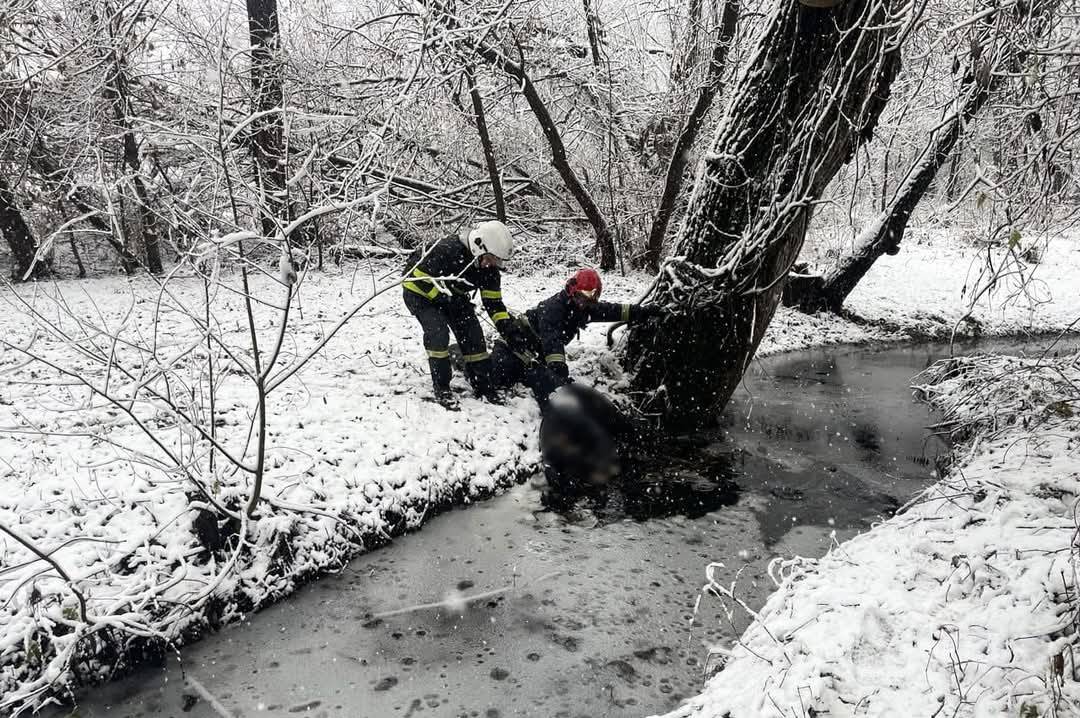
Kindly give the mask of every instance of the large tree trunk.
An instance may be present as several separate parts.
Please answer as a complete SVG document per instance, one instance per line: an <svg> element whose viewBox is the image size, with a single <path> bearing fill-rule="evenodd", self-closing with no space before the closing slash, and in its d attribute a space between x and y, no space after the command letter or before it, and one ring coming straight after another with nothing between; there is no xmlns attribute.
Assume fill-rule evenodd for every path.
<svg viewBox="0 0 1080 718"><path fill-rule="evenodd" d="M601 258L600 265L602 269L609 270L614 268L617 262L613 237L605 217L587 189L578 178L570 165L566 148L555 122L522 63L511 60L498 48L482 40L466 37L460 42L474 51L487 63L513 78L541 127L550 147L552 164L587 218L594 231ZM439 13L438 19L448 30L461 30L460 24L455 15L439 0L427 0L427 5Z"/></svg>
<svg viewBox="0 0 1080 718"><path fill-rule="evenodd" d="M778 305L783 281L802 245L812 206L832 177L872 133L899 65L900 21L889 13L900 0L850 0L832 9L818 9L795 2L775 2L731 96L712 147L701 164L674 258L666 261L650 292L651 299L675 310L671 317L633 329L625 362L635 373L635 389L643 394L645 410L663 415L670 424L696 424L712 420L734 391Z"/></svg>
<svg viewBox="0 0 1080 718"><path fill-rule="evenodd" d="M938 172L952 157L955 161L954 149L964 130L995 92L1022 66L1028 55L1028 48L1020 46L1016 38L1026 26L1037 36L1049 25L1047 19L1060 0L1037 0L1031 6L1022 3L997 13L983 17L976 26L971 41L972 51L962 69L960 89L947 115L932 132L925 147L908 171L906 177L878 217L862 231L856 241L856 248L823 277L811 275L792 278L784 298L785 304L810 312L826 309L837 313L850 293L882 254L896 255L912 213L929 189Z"/></svg>
<svg viewBox="0 0 1080 718"><path fill-rule="evenodd" d="M690 152L704 120L721 85L727 52L731 45L738 22L738 0L725 0L706 80L699 92L698 97L681 131L670 159L662 195L651 229L644 259L646 266L654 271L659 270L659 262L670 219L682 187Z"/></svg>
<svg viewBox="0 0 1080 718"><path fill-rule="evenodd" d="M277 235L278 220L287 221L286 173L283 125L283 71L280 58L279 19L276 0L246 0L251 52L251 72L252 112L260 116L253 123L254 129L250 145L253 154L261 197L260 215L262 234L270 239Z"/></svg>
<svg viewBox="0 0 1080 718"><path fill-rule="evenodd" d="M9 245L14 260L13 275L16 280L44 277L48 275L48 267L43 263L34 261L37 250L37 244L29 226L23 217L15 197L5 177L0 176L0 233Z"/></svg>
<svg viewBox="0 0 1080 718"><path fill-rule="evenodd" d="M481 143L495 203L496 218L503 223L507 220L504 195L497 160L488 129L484 110L482 97L476 84L472 68L466 67L465 76L469 91L472 105L474 118Z"/></svg>

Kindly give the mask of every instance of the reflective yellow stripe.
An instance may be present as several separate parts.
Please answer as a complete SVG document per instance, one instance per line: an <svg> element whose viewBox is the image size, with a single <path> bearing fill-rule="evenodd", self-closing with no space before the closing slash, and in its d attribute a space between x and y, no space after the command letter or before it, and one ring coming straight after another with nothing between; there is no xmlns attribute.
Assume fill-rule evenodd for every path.
<svg viewBox="0 0 1080 718"><path fill-rule="evenodd" d="M629 321L630 317L630 304L623 304L622 307L621 317L621 321L625 322Z"/></svg>
<svg viewBox="0 0 1080 718"><path fill-rule="evenodd" d="M486 351L481 353L464 355L463 359L467 363L472 363L480 361L487 359L490 355Z"/></svg>
<svg viewBox="0 0 1080 718"><path fill-rule="evenodd" d="M433 286L431 290L427 291L422 290L419 286L412 282L407 281L402 284L404 288L428 299L433 300L439 293L439 289Z"/></svg>
<svg viewBox="0 0 1080 718"><path fill-rule="evenodd" d="M425 351L430 358L438 359L445 358L449 358L449 350L435 350L429 349Z"/></svg>
<svg viewBox="0 0 1080 718"><path fill-rule="evenodd" d="M545 363L566 363L565 354L550 354L545 357Z"/></svg>
<svg viewBox="0 0 1080 718"><path fill-rule="evenodd" d="M402 283L404 288L428 299L432 300L439 295L439 290L431 281L432 287L430 290L422 290L419 285L410 281L406 281ZM431 276L419 268L414 268L411 273L413 277L424 278Z"/></svg>
<svg viewBox="0 0 1080 718"><path fill-rule="evenodd" d="M501 299L502 295L501 291L497 290L481 290L481 297L484 299Z"/></svg>
<svg viewBox="0 0 1080 718"><path fill-rule="evenodd" d="M510 319L510 314L506 311L499 311L501 312L496 312L491 315L492 322L498 323L499 321L506 320Z"/></svg>

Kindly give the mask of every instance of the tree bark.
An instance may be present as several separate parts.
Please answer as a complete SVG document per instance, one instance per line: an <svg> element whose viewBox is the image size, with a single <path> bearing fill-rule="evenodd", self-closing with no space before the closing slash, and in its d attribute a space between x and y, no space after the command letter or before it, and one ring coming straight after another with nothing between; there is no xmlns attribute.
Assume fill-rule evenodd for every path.
<svg viewBox="0 0 1080 718"><path fill-rule="evenodd" d="M517 81L524 96L545 135L551 151L552 164L587 218L594 232L600 253L600 266L604 271L613 269L617 263L613 237L606 219L586 187L580 181L570 165L566 149L559 131L536 87L522 66L510 60L488 46L476 46L481 57L501 69Z"/></svg>
<svg viewBox="0 0 1080 718"><path fill-rule="evenodd" d="M482 147L486 166L489 176L495 204L496 218L503 223L507 220L504 195L496 156L487 126L482 97L475 82L472 67L466 67L464 72L472 103L473 113Z"/></svg>
<svg viewBox="0 0 1080 718"><path fill-rule="evenodd" d="M832 9L818 9L794 2L774 3L731 96L711 149L702 162L673 259L667 260L650 292L650 299L674 310L671 316L633 328L625 359L646 411L661 415L670 426L708 423L730 398L776 310L783 282L802 245L812 206L832 177L873 131L899 66L900 19L890 15L900 0L850 0Z"/></svg>
<svg viewBox="0 0 1080 718"><path fill-rule="evenodd" d="M599 69L603 62L601 47L602 45L602 29L598 15L594 6L592 0L582 0L587 28L587 32L592 62L595 68Z"/></svg>
<svg viewBox="0 0 1080 718"><path fill-rule="evenodd" d="M651 229L644 258L646 266L656 272L659 268L659 262L670 219L683 184L686 168L689 161L689 155L707 113L720 89L726 57L738 23L738 0L725 0L706 80L699 92L698 97L680 133L668 165L664 187L658 208Z"/></svg>
<svg viewBox="0 0 1080 718"><path fill-rule="evenodd" d="M39 136L29 149L29 165L35 173L42 177L46 185L57 191L80 213L86 216L86 221L94 230L100 234L120 258L122 267L127 274L131 274L143 263L115 236L113 226L107 218L109 214L99 209L103 202L91 189L77 183L73 178L71 171L60 168L49 148Z"/></svg>
<svg viewBox="0 0 1080 718"><path fill-rule="evenodd" d="M87 274L85 266L82 260L80 252L74 234L69 232L68 235L69 247L72 253L72 256L76 264L78 272L78 278L85 278Z"/></svg>
<svg viewBox="0 0 1080 718"><path fill-rule="evenodd" d="M973 51L962 69L960 89L947 114L931 134L927 143L893 196L875 220L863 229L856 241L856 249L822 277L812 275L795 278L785 294L785 304L810 312L825 310L839 312L850 293L883 254L898 254L902 239L913 211L926 194L940 169L955 155L954 150L965 129L993 95L1026 60L1029 51L1017 44L1016 39L1022 28L1029 27L1038 36L1049 25L1046 21L1060 0L1037 0L1032 6L1022 3L1003 13L984 17L977 27L972 42Z"/></svg>
<svg viewBox="0 0 1080 718"><path fill-rule="evenodd" d="M987 98L989 92L981 92L968 98L961 111L945 123L940 130L934 132L915 165L909 169L908 177L886 207L871 224L864 228L856 240L856 249L824 276L810 275L789 278L784 297L785 306L795 306L808 313L824 310L839 312L847 297L880 256L897 254L911 214L930 186L939 169L948 159L966 121L960 119L959 114L972 118Z"/></svg>
<svg viewBox="0 0 1080 718"><path fill-rule="evenodd" d="M29 226L25 220L16 199L6 178L0 175L0 232L10 247L14 261L13 275L16 281L47 276L49 272L46 264L34 261L38 247L37 243Z"/></svg>
<svg viewBox="0 0 1080 718"><path fill-rule="evenodd" d="M690 78L698 61L698 57L701 51L702 18L703 0L688 0L685 33L673 58L670 75L670 84L673 89L680 87ZM726 4L729 4L727 0L720 0ZM677 28L672 28L672 32L677 32Z"/></svg>
<svg viewBox="0 0 1080 718"><path fill-rule="evenodd" d="M955 195L959 173L960 163L962 156L962 146L958 146L954 151L951 158L948 175L945 186L945 196L948 201L952 201Z"/></svg>
<svg viewBox="0 0 1080 718"><path fill-rule="evenodd" d="M150 205L149 196L142 176L140 151L130 119L132 107L124 58L115 48L117 31L122 18L119 13L111 13L110 36L114 46L110 51L112 56L112 76L108 79L106 93L111 101L121 136L123 161L130 171L139 211L141 235L141 243L145 252L147 270L156 275L163 272L156 214Z"/></svg>
<svg viewBox="0 0 1080 718"><path fill-rule="evenodd" d="M543 100L522 63L511 60L497 48L483 41L468 37L460 42L470 48L486 62L514 79L541 127L551 151L552 164L587 218L595 234L600 254L600 267L605 270L614 269L616 262L616 253L612 234L604 216L586 188L577 177L569 163L567 152L560 133ZM428 5L439 13L439 20L449 29L460 30L460 24L454 15L438 0L428 0Z"/></svg>
<svg viewBox="0 0 1080 718"><path fill-rule="evenodd" d="M278 234L278 221L288 221L283 121L283 71L280 59L280 30L277 0L246 0L251 58L252 112L260 116L253 123L253 132L250 144L256 169L259 189L262 196L259 209L262 235L272 238Z"/></svg>

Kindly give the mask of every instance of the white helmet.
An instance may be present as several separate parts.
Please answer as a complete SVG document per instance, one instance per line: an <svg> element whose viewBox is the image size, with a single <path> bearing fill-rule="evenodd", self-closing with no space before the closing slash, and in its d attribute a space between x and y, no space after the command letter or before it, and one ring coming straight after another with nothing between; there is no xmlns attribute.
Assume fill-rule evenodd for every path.
<svg viewBox="0 0 1080 718"><path fill-rule="evenodd" d="M509 260L513 253L514 247L514 241L509 229L504 223L496 220L481 222L473 230L469 232L467 244L474 257L478 257L484 254L491 254L501 260Z"/></svg>

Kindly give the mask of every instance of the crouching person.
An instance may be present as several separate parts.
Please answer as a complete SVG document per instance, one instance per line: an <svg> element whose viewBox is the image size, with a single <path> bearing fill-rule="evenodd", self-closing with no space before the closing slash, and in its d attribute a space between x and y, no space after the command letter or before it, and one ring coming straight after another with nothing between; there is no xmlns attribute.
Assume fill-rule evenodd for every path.
<svg viewBox="0 0 1080 718"><path fill-rule="evenodd" d="M427 249L416 249L408 259L402 285L405 305L420 323L436 401L451 409L458 407L450 386L452 370L449 352L449 333L453 332L463 353L466 377L477 396L498 404L500 398L492 382L492 362L487 351L483 330L476 316L472 298L476 291L480 292L482 304L498 331L515 346L521 343L521 330L511 318L502 300L500 270L503 263L511 258L514 248L513 238L508 228L500 221L486 221L462 236L448 236Z"/></svg>
<svg viewBox="0 0 1080 718"><path fill-rule="evenodd" d="M514 338L519 342L496 342L492 355L494 384L501 389L522 382L531 389L543 409L551 392L571 380L564 347L577 336L580 331L592 322L637 322L660 316L665 312L661 307L653 305L620 304L600 301L602 286L600 275L594 269L582 269L570 277L561 291L542 301L517 319L522 333Z"/></svg>

